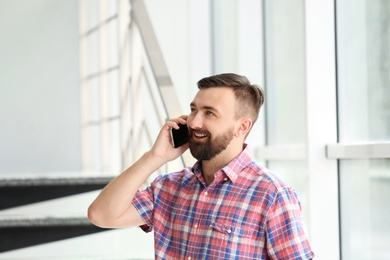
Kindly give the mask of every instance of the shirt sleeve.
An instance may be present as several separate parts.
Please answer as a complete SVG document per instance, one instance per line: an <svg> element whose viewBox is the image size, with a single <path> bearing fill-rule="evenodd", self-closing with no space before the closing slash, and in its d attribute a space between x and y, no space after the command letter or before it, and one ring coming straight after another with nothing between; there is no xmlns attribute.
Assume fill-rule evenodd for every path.
<svg viewBox="0 0 390 260"><path fill-rule="evenodd" d="M138 191L133 199L132 203L146 224L140 226L141 229L146 232L150 232L153 230L154 198L154 187L153 183L154 183L160 179L160 177L158 177L153 181L152 185L141 191Z"/></svg>
<svg viewBox="0 0 390 260"><path fill-rule="evenodd" d="M266 236L267 251L271 259L312 259L314 256L304 232L301 217L301 207L296 194L291 188L286 188L278 193L270 210L267 217Z"/></svg>

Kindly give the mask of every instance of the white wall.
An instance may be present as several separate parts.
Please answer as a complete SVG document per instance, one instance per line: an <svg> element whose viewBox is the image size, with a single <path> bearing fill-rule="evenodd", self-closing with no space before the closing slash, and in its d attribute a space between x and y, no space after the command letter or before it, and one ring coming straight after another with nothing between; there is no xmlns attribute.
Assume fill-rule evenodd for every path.
<svg viewBox="0 0 390 260"><path fill-rule="evenodd" d="M78 68L79 64L78 51L78 8L76 0L55 1L51 0L0 0L0 126L0 174L30 172L76 171L80 170L80 132L79 89Z"/></svg>

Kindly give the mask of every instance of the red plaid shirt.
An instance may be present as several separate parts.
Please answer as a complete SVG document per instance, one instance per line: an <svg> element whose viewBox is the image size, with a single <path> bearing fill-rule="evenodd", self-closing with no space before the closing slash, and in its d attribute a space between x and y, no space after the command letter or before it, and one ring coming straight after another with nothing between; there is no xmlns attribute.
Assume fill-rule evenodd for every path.
<svg viewBox="0 0 390 260"><path fill-rule="evenodd" d="M148 232L154 230L156 259L290 259L311 259L314 255L306 238L302 227L300 203L295 192L281 181L267 169L259 166L253 161L247 146L240 155L221 170L215 173L215 178L213 183L207 186L201 171L201 165L198 161L193 167L188 167L179 172L158 176L148 188L137 193L133 202L146 224L143 229Z"/></svg>

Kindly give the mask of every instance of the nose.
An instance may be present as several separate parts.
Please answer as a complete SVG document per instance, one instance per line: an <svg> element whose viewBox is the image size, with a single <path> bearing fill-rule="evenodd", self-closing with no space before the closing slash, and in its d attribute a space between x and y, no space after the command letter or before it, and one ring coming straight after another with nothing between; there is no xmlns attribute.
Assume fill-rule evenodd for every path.
<svg viewBox="0 0 390 260"><path fill-rule="evenodd" d="M187 119L187 125L192 129L202 129L203 127L203 119L200 113L196 113L189 115L189 117Z"/></svg>

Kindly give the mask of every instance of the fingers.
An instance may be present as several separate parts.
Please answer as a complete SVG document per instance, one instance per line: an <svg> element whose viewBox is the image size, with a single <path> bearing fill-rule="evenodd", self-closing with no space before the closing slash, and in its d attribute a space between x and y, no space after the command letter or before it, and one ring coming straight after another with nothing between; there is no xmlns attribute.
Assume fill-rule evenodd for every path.
<svg viewBox="0 0 390 260"><path fill-rule="evenodd" d="M179 128L179 124L187 124L187 120L188 116L187 115L183 115L177 118L171 119L166 122L166 125L170 128L180 129Z"/></svg>
<svg viewBox="0 0 390 260"><path fill-rule="evenodd" d="M186 121L188 117L188 115L182 115L178 118L184 119Z"/></svg>
<svg viewBox="0 0 390 260"><path fill-rule="evenodd" d="M187 116L183 115L183 116L176 118L170 119L165 123L152 147L151 152L154 156L161 158L167 162L175 159L181 155L188 148L188 144L186 145L180 146L180 149L173 147L172 143L171 128L179 129L179 124L187 124Z"/></svg>

